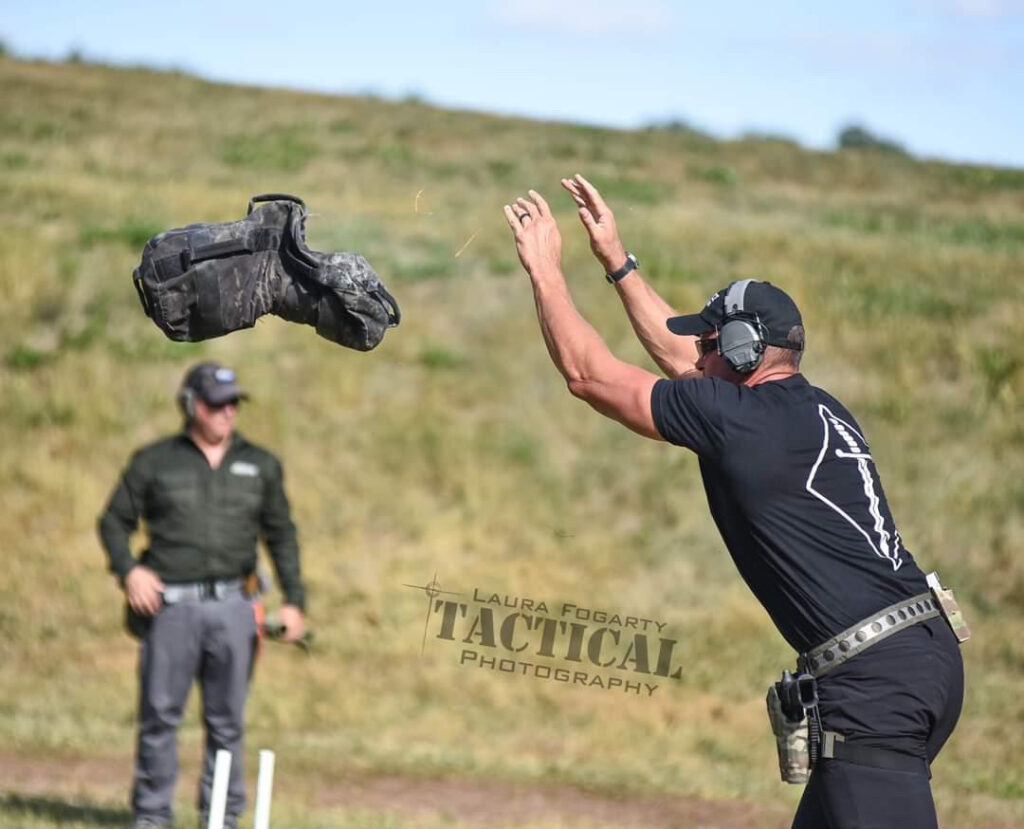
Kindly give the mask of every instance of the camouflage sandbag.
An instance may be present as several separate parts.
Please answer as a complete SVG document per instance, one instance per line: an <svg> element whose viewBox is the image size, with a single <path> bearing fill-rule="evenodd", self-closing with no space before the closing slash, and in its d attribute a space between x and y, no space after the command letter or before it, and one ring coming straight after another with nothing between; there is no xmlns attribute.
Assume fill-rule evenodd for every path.
<svg viewBox="0 0 1024 829"><path fill-rule="evenodd" d="M251 198L245 219L223 224L194 224L162 233L148 241L133 279L145 312L172 341L200 341L250 327L265 313L313 326L321 337L363 352L373 349L382 339L386 330L400 323L400 309L367 261L355 253L321 253L309 249L305 237L306 204L299 198L283 194L264 194Z"/></svg>

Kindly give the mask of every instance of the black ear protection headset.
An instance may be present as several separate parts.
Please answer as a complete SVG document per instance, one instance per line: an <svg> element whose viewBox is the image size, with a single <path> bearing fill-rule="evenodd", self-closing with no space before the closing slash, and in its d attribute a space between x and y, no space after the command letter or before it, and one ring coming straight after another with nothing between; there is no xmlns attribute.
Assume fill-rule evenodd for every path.
<svg viewBox="0 0 1024 829"><path fill-rule="evenodd" d="M731 283L725 295L723 320L718 330L717 351L732 369L741 374L747 374L753 371L761 364L767 344L768 332L755 313L744 310L744 297L748 285L758 280L745 279Z"/></svg>

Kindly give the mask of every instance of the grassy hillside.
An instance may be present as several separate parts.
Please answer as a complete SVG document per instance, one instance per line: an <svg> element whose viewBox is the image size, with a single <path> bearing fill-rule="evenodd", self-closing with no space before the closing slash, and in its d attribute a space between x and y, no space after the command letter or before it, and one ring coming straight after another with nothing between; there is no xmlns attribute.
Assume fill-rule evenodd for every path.
<svg viewBox="0 0 1024 829"><path fill-rule="evenodd" d="M0 59L0 291L0 518L6 571L0 584L0 745L13 756L113 761L131 754L135 648L120 628L120 596L104 566L93 523L132 448L178 427L172 394L188 364L205 357L234 365L253 398L241 414L242 431L282 455L301 538L319 647L314 657L268 647L258 669L249 712L251 748L276 748L283 809L297 826L334 825L310 781L363 773L500 779L528 787L567 782L605 793L738 798L782 809L800 793L778 782L763 692L792 656L736 574L706 511L694 457L628 434L570 397L543 350L526 279L519 270L500 205L535 186L562 216L566 270L581 308L620 356L649 366L589 251L559 177L582 171L602 189L647 277L677 308L693 309L733 277L768 278L790 290L803 310L810 340L804 373L845 401L868 432L902 536L919 561L957 589L976 637L965 649L969 693L961 725L934 768L936 799L949 827L1024 821L1024 768L1017 749L1024 725L1024 561L1024 430L1019 412L1024 383L1024 171L948 165L877 153L813 153L779 140L720 142L683 132L624 132L452 112L425 105L216 85L180 75ZM144 317L130 282L142 245L153 232L194 221L238 219L251 195L267 191L297 192L310 204L313 247L363 252L401 302L405 320L373 354L356 354L319 339L312 330L268 318L252 330L198 345L172 344ZM425 600L416 590L435 574L446 591L484 590L666 621L688 667L647 699L459 666L456 646L431 639L421 655ZM186 755L199 752L200 734L194 706L183 734ZM398 825L382 809L350 818L356 826ZM43 826L7 800L5 825ZM52 788L71 795L80 789L69 779Z"/></svg>

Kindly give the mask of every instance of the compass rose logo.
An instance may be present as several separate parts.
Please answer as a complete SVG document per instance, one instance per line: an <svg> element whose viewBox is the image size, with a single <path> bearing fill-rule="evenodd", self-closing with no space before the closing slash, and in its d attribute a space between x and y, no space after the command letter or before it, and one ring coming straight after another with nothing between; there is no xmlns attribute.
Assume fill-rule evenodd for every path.
<svg viewBox="0 0 1024 829"><path fill-rule="evenodd" d="M425 585L402 584L403 586L419 590L423 590L426 595L427 601L427 610L425 618L423 639L421 646L421 657L425 650L425 645L433 602L436 597L443 594L457 596L462 594L457 592L441 590L441 585L437 580L437 574L436 570L431 580Z"/></svg>

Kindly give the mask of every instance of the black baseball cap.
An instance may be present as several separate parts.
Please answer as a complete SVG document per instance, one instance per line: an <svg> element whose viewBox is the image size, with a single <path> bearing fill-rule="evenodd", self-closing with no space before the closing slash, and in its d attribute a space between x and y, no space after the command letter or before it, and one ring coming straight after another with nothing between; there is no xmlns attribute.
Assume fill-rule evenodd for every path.
<svg viewBox="0 0 1024 829"><path fill-rule="evenodd" d="M207 404L213 406L220 406L248 398L247 394L238 386L235 372L231 369L216 363L201 363L192 367L186 375L182 385L182 389L190 389Z"/></svg>
<svg viewBox="0 0 1024 829"><path fill-rule="evenodd" d="M676 335L698 336L719 329L726 318L725 299L733 285L741 290L731 299L732 311L739 310L746 314L755 315L767 330L767 344L797 350L803 347L787 339L793 326L802 326L802 318L799 310L792 298L779 288L770 283L744 279L745 286L735 282L713 294L701 312L669 318L666 323L669 330Z"/></svg>

